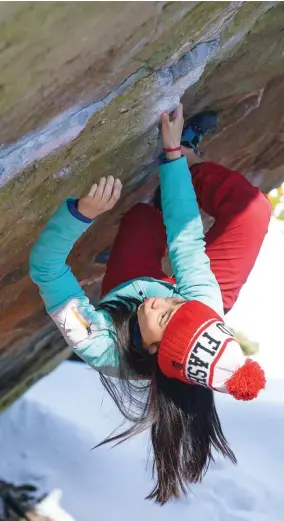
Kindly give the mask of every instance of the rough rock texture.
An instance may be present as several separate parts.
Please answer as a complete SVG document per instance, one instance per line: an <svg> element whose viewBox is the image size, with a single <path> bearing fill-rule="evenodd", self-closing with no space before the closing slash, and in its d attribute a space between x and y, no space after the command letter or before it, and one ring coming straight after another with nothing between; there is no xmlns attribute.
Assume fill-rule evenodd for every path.
<svg viewBox="0 0 284 521"><path fill-rule="evenodd" d="M0 112L0 185L1 236L0 285L0 409L5 407L38 378L54 367L70 352L44 312L36 287L29 281L27 264L30 247L46 221L65 196L78 195L93 180L110 173L120 176L125 184L123 201L115 211L99 219L73 250L71 260L74 271L90 296L97 299L104 264L95 262L96 256L110 246L114 238L121 213L137 200L150 198L157 183L156 167L159 151L158 122L161 111L172 108L182 95L186 118L207 107L219 110L220 124L217 131L204 145L206 157L242 171L266 192L284 180L284 106L283 99L284 77L284 4L280 2L73 2L14 3L0 2Z"/></svg>

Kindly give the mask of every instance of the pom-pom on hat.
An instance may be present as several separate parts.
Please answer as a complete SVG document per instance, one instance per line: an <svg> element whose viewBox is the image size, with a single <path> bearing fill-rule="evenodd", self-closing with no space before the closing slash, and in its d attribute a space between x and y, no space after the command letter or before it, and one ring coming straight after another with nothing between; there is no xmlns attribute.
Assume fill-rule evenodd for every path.
<svg viewBox="0 0 284 521"><path fill-rule="evenodd" d="M258 363L245 357L239 344L220 316L213 309L198 301L190 301L181 306L169 322L164 332L158 353L158 363L161 370L167 377L178 379L190 384L197 384L209 387L217 391L230 394L238 400L251 400L257 397L260 390L264 388L266 382L264 372Z"/></svg>

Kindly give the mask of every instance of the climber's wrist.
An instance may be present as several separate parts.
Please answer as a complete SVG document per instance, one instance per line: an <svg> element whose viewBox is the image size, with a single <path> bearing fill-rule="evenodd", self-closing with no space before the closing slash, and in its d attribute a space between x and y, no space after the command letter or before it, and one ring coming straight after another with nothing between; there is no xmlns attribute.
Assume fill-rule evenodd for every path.
<svg viewBox="0 0 284 521"><path fill-rule="evenodd" d="M167 160L171 161L174 160L178 159L180 158L182 154L181 155L181 151L175 151L173 152L166 152L166 156Z"/></svg>
<svg viewBox="0 0 284 521"><path fill-rule="evenodd" d="M167 160L170 161L178 159L181 157L181 145L171 145L173 146L164 147L163 150L166 155Z"/></svg>

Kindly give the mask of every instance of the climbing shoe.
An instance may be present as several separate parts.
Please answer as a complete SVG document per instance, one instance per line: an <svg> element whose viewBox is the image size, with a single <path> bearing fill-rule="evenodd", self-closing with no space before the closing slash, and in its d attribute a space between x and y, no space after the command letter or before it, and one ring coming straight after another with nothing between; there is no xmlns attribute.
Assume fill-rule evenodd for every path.
<svg viewBox="0 0 284 521"><path fill-rule="evenodd" d="M196 154L200 155L198 147L204 136L208 134L214 130L216 126L218 121L218 117L216 111L205 111L194 116L189 120L188 124L184 127L181 139L181 145L189 148L193 148Z"/></svg>

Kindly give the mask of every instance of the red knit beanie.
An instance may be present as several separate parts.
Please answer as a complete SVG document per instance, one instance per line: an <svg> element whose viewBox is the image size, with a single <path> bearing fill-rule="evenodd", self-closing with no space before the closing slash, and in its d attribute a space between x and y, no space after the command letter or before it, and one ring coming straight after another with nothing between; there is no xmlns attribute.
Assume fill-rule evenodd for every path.
<svg viewBox="0 0 284 521"><path fill-rule="evenodd" d="M181 306L173 316L165 329L158 353L158 363L161 370L167 377L181 380L187 383L204 385L220 392L228 393L240 400L250 400L256 397L260 390L264 388L266 382L264 372L258 363L245 357L240 346L219 315L206 305L198 301L190 301Z"/></svg>

